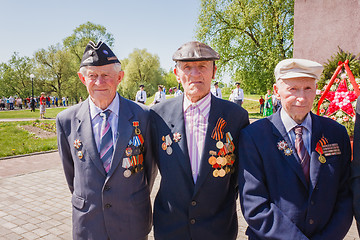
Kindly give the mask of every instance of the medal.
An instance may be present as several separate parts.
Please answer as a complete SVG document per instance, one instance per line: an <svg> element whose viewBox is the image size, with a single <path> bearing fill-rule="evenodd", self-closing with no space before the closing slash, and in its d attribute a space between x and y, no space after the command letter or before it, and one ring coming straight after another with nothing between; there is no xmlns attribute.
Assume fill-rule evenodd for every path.
<svg viewBox="0 0 360 240"><path fill-rule="evenodd" d="M223 158L221 157L217 157L216 162L217 164L221 165L223 161Z"/></svg>
<svg viewBox="0 0 360 240"><path fill-rule="evenodd" d="M125 176L123 177L129 178L131 175L131 171L128 169L126 169L123 174Z"/></svg>
<svg viewBox="0 0 360 240"><path fill-rule="evenodd" d="M138 121L134 121L133 124L133 125L135 128L135 134L137 135L141 134L141 130L138 128L139 124L139 122Z"/></svg>
<svg viewBox="0 0 360 240"><path fill-rule="evenodd" d="M213 176L216 177L220 176L219 175L219 172L216 168L213 172Z"/></svg>
<svg viewBox="0 0 360 240"><path fill-rule="evenodd" d="M162 145L162 149L165 150L167 149L167 146L165 142L163 142Z"/></svg>
<svg viewBox="0 0 360 240"><path fill-rule="evenodd" d="M136 155L140 154L140 149L138 148L136 148L133 150L133 154Z"/></svg>
<svg viewBox="0 0 360 240"><path fill-rule="evenodd" d="M224 145L222 141L221 143L220 139L216 144L216 146L218 149L222 149Z"/></svg>
<svg viewBox="0 0 360 240"><path fill-rule="evenodd" d="M228 164L231 164L231 156L230 155L226 155L225 157L227 161Z"/></svg>
<svg viewBox="0 0 360 240"><path fill-rule="evenodd" d="M223 168L218 171L218 176L220 177L224 177L226 174L226 172Z"/></svg>
<svg viewBox="0 0 360 240"><path fill-rule="evenodd" d="M129 146L128 148L126 148L125 152L126 156L131 156L132 152L132 150Z"/></svg>
<svg viewBox="0 0 360 240"><path fill-rule="evenodd" d="M319 160L322 164L326 163L326 158L322 155L320 155L318 159L319 159Z"/></svg>
<svg viewBox="0 0 360 240"><path fill-rule="evenodd" d="M212 156L211 156L208 161L210 165L213 165L217 163L217 162L216 159L217 161L216 157Z"/></svg>
<svg viewBox="0 0 360 240"><path fill-rule="evenodd" d="M173 139L175 142L179 142L181 138L181 134L177 132L173 134Z"/></svg>
<svg viewBox="0 0 360 240"><path fill-rule="evenodd" d="M78 139L76 139L73 144L76 149L79 149L81 146L81 141Z"/></svg>
<svg viewBox="0 0 360 240"><path fill-rule="evenodd" d="M166 150L166 153L169 155L173 154L172 153L172 149L169 145Z"/></svg>
<svg viewBox="0 0 360 240"><path fill-rule="evenodd" d="M77 155L79 158L80 159L84 158L83 157L83 155L82 151L78 151L77 154Z"/></svg>
<svg viewBox="0 0 360 240"><path fill-rule="evenodd" d="M226 174L228 174L230 171L230 167L228 166L226 166L225 169Z"/></svg>

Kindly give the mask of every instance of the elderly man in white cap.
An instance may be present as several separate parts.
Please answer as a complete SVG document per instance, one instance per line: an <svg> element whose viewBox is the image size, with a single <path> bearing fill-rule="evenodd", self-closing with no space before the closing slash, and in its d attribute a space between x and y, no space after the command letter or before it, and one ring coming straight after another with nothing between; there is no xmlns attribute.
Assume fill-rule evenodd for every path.
<svg viewBox="0 0 360 240"><path fill-rule="evenodd" d="M351 225L352 219L352 199L349 187L350 144L348 135L344 127L331 119L318 116L310 113L316 92L316 81L319 77L323 69L321 65L312 61L301 59L287 59L280 62L275 69L275 78L274 91L277 98L281 100L282 108L278 112L267 118L258 121L243 129L240 136L239 149L240 162L239 167L239 190L241 207L245 218L249 226L246 232L250 239L343 239Z"/></svg>

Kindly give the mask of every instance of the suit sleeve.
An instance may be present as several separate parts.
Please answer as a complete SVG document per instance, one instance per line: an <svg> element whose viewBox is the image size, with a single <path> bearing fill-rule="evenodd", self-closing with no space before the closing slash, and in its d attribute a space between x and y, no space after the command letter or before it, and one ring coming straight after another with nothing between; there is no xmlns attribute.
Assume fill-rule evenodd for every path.
<svg viewBox="0 0 360 240"><path fill-rule="evenodd" d="M353 148L353 160L351 164L351 178L352 182L351 185L353 196L353 206L355 218L359 229L360 225L360 100L360 96L357 100L356 111L356 118L354 131Z"/></svg>
<svg viewBox="0 0 360 240"><path fill-rule="evenodd" d="M274 204L269 201L269 194L265 177L265 170L262 162L263 160L259 152L255 142L245 129L240 133L239 150L239 156L240 160L239 169L239 190L241 207L244 217L253 233L260 239L281 239L286 240L290 239L295 240L304 240L308 239L286 215Z"/></svg>
<svg viewBox="0 0 360 240"><path fill-rule="evenodd" d="M157 169L154 156L154 151L151 145L151 132L150 125L151 127L150 121L150 117L148 117L148 119L146 129L145 146L144 151L144 167L150 191L151 192L155 179L157 175Z"/></svg>
<svg viewBox="0 0 360 240"><path fill-rule="evenodd" d="M63 164L63 168L65 173L66 180L71 193L73 193L74 189L73 183L74 175L74 164L73 159L71 153L70 146L67 138L63 130L63 127L59 118L57 118L56 121L57 137L59 154Z"/></svg>

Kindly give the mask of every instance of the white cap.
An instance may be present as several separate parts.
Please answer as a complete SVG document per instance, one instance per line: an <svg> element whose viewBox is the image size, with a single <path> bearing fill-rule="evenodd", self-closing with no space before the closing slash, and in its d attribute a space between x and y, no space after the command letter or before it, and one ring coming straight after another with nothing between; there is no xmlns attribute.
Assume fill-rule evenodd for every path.
<svg viewBox="0 0 360 240"><path fill-rule="evenodd" d="M302 59L286 59L281 61L280 61L275 68L274 72L276 81L280 79L285 79L303 77L310 77L315 79L318 80L323 70L323 66L320 64L316 62L310 60Z"/></svg>

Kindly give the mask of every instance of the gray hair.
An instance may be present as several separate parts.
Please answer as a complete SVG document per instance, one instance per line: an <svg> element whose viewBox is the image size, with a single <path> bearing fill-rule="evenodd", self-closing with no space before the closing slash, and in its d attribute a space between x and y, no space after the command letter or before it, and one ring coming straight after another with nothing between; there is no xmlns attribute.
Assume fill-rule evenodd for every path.
<svg viewBox="0 0 360 240"><path fill-rule="evenodd" d="M114 70L117 72L120 72L121 70L121 64L119 63L114 63L113 68L114 66ZM84 76L86 76L86 71L88 67L89 66L84 66L80 68L79 72Z"/></svg>

